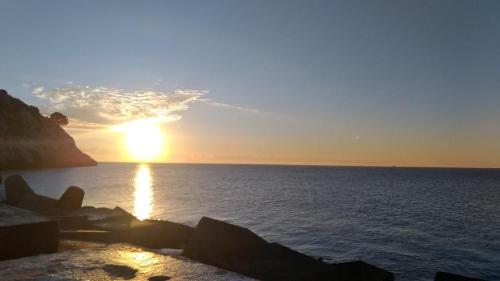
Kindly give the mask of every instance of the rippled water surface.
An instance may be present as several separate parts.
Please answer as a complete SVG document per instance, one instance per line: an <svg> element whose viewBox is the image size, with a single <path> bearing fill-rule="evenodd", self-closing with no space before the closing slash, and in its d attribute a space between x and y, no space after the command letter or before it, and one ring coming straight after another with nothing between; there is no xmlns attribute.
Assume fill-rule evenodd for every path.
<svg viewBox="0 0 500 281"><path fill-rule="evenodd" d="M500 280L500 170L466 169L363 168L239 165L152 164L148 165L124 164L101 164L96 167L27 171L20 172L38 193L59 197L68 185L78 185L86 191L85 204L105 207L121 206L142 218L159 218L195 225L201 216L210 216L245 226L269 240L278 242L312 255L328 257L334 262L360 259L395 272L397 280L419 281L432 280L435 272L439 270L480 277L489 280Z"/></svg>

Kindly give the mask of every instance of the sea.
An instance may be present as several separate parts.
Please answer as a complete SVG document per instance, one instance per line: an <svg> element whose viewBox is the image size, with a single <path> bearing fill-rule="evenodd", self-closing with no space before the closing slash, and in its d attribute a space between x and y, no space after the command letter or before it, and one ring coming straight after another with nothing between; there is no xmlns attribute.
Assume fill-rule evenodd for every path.
<svg viewBox="0 0 500 281"><path fill-rule="evenodd" d="M120 206L142 219L164 219L195 226L201 217L208 216L246 227L269 241L278 242L294 249L333 263L360 260L394 272L396 280L411 281L431 281L438 270L495 281L500 279L500 169L461 169L439 168L355 167L195 164L158 164L102 163L97 166L72 168L3 172L3 177L15 173L22 174L36 192L58 198L69 185L76 185L86 190L84 205L103 207Z"/></svg>

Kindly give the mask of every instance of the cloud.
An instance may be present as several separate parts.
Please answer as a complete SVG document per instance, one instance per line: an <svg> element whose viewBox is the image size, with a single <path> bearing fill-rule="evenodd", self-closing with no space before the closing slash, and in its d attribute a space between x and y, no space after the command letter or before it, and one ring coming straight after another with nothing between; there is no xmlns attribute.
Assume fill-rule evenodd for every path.
<svg viewBox="0 0 500 281"><path fill-rule="evenodd" d="M248 113L256 114L260 114L262 113L260 110L252 108L245 107L234 105L223 103L213 101L206 99L202 101L209 105L219 107L247 112Z"/></svg>
<svg viewBox="0 0 500 281"><path fill-rule="evenodd" d="M38 95L42 93L43 93L44 89L43 87L35 87L33 90L33 94Z"/></svg>
<svg viewBox="0 0 500 281"><path fill-rule="evenodd" d="M49 101L50 105L41 109L49 113L55 111L60 111L69 116L76 127L89 129L109 126L139 119L153 119L164 122L179 120L181 117L180 113L188 109L192 103L199 101L208 92L204 91L185 89L179 89L172 91L138 90L129 91L124 89L117 88L80 86L68 85L70 86L48 90L42 87L37 87L32 90L33 94L39 98Z"/></svg>

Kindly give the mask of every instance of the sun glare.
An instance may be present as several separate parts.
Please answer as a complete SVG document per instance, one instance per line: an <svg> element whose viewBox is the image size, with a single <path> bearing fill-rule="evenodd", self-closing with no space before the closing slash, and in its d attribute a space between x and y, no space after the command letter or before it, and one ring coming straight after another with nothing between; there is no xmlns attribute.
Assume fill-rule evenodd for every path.
<svg viewBox="0 0 500 281"><path fill-rule="evenodd" d="M128 154L135 160L144 161L149 161L154 160L159 157L163 150L165 137L160 127L156 124L152 122L142 121L136 121L125 125L121 128L125 133L125 142Z"/></svg>

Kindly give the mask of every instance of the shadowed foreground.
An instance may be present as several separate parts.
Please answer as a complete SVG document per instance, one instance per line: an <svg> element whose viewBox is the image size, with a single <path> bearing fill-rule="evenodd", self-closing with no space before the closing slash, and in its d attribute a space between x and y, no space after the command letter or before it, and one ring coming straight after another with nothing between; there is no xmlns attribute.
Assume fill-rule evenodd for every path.
<svg viewBox="0 0 500 281"><path fill-rule="evenodd" d="M46 255L41 255L14 260L0 262L0 275L3 280L109 280L202 280L254 280L247 277L193 261L178 255L167 255L126 244L115 244L107 246L99 246L88 249L75 250Z"/></svg>

